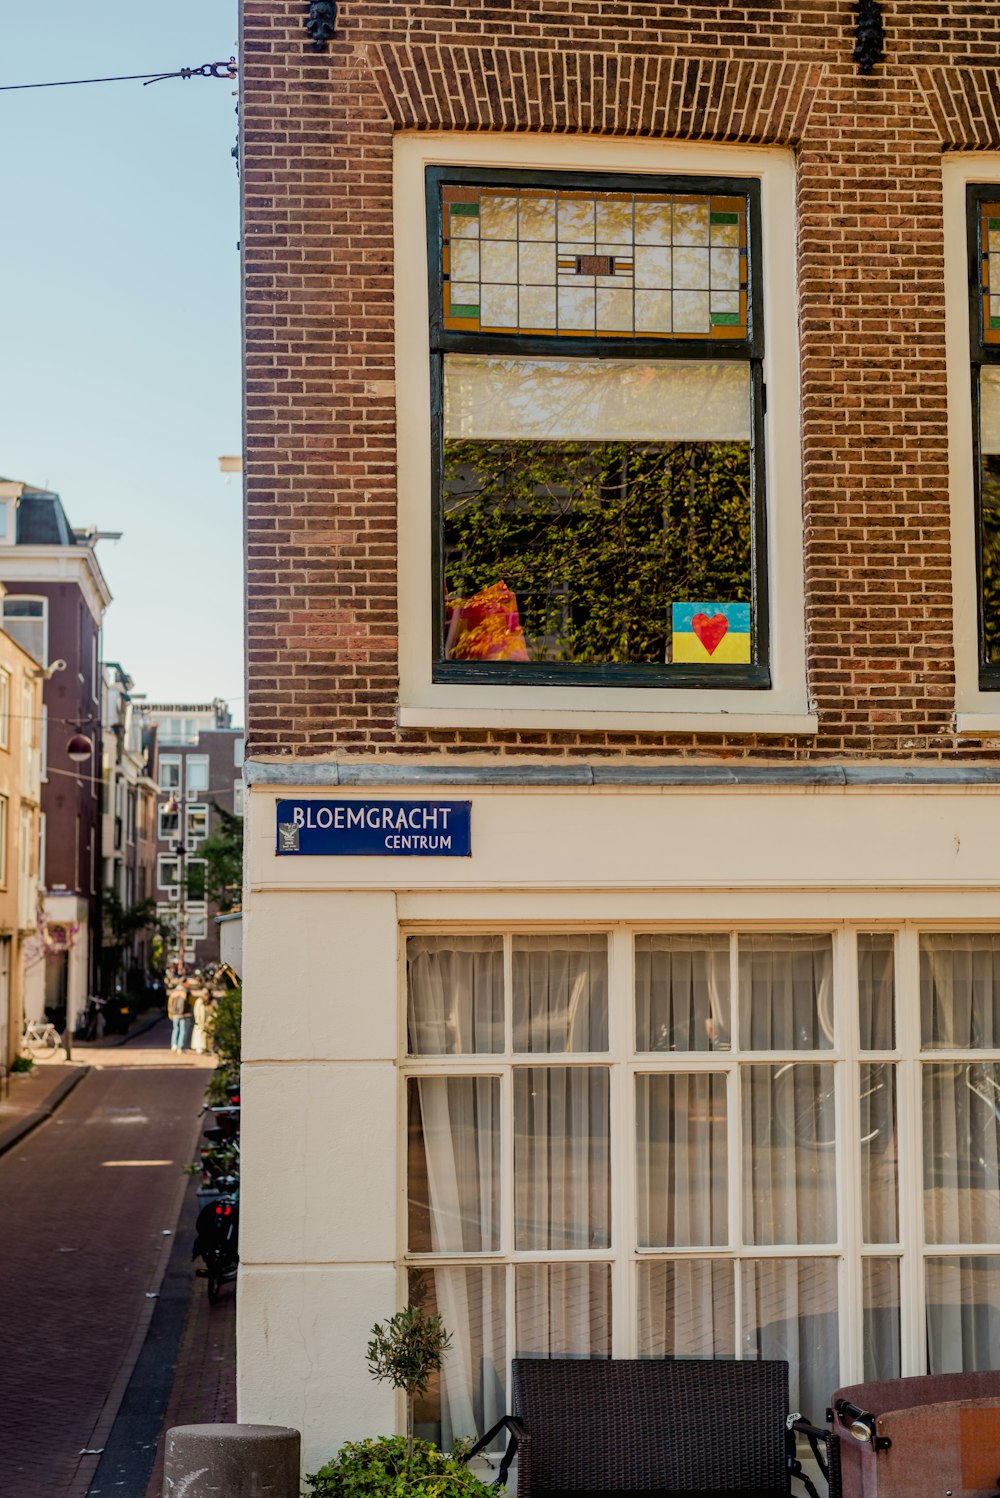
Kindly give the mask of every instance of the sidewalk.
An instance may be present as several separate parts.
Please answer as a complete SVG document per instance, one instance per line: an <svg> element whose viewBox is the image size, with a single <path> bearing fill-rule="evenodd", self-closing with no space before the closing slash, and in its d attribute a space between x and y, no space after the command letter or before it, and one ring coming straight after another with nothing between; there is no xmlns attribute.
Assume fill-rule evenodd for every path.
<svg viewBox="0 0 1000 1498"><path fill-rule="evenodd" d="M53 1113L56 1108L89 1070L87 1065L68 1064L64 1061L37 1063L29 1074L15 1073L10 1079L9 1094L0 1098L0 1156Z"/></svg>

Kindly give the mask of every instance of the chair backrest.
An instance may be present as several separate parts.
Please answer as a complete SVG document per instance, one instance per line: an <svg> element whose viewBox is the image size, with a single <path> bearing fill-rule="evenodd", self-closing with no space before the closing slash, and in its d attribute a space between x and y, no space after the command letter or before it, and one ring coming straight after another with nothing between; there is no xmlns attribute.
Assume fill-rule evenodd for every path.
<svg viewBox="0 0 1000 1498"><path fill-rule="evenodd" d="M513 1360L514 1412L524 1420L531 1437L531 1491L687 1489L743 1490L785 1488L785 1421L788 1411L788 1366L782 1361L664 1360Z"/></svg>

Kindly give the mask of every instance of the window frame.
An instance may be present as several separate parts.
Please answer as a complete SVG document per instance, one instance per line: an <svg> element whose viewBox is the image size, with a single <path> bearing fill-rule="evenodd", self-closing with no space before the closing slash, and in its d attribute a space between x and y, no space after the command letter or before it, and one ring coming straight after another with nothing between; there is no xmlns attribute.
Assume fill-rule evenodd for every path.
<svg viewBox="0 0 1000 1498"><path fill-rule="evenodd" d="M184 755L185 764L184 779L186 799L190 801L210 793L211 762L209 754ZM197 765L199 770L204 769L204 786L191 786L191 771L192 765Z"/></svg>
<svg viewBox="0 0 1000 1498"><path fill-rule="evenodd" d="M12 673L5 667L0 667L0 749L9 751L10 744Z"/></svg>
<svg viewBox="0 0 1000 1498"><path fill-rule="evenodd" d="M399 378L394 382L374 380L367 388L373 396L395 397L398 453L398 548L408 564L398 570L399 727L404 728L482 728L575 731L716 732L812 735L819 723L808 693L805 655L799 329L791 312L797 293L795 162L786 147L600 138L403 131L394 136L395 354ZM769 460L764 499L767 519L769 620L771 687L767 689L704 688L514 684L432 682L432 530L429 522L431 469L429 276L424 254L427 232L425 169L430 166L585 172L587 177L616 173L663 179L755 178L761 183L761 232L768 251L763 273L767 403L763 418Z"/></svg>
<svg viewBox="0 0 1000 1498"><path fill-rule="evenodd" d="M654 920L475 920L406 920L399 924L397 1201L397 1269L400 1304L407 1304L410 1270L504 1267L507 1273L507 1381L514 1351L512 1275L518 1264L611 1263L611 1357L639 1357L639 1265L668 1261L721 1260L736 1266L754 1260L834 1260L837 1265L840 1384L865 1382L864 1263L890 1259L898 1264L898 1334L901 1377L926 1373L928 1353L926 1266L930 1260L986 1256L1000 1265L1000 1242L929 1243L925 1229L923 1077L928 1067L974 1062L1000 1063L1000 1046L940 1048L922 1040L920 1004L920 950L924 936L998 932L999 921L961 917L866 919L859 914L850 918ZM509 1128L508 1094L516 1068L527 1066L606 1065L610 1070L611 1246L581 1250L520 1250L513 1249L511 1140L501 1139L501 1248L476 1252L411 1252L408 1242L407 1084L412 1077L496 1076L501 1079L501 1116ZM411 936L502 936L505 944L505 1001L510 997L509 943L512 937L549 933L608 935L609 1046L606 1052L515 1053L510 1044L510 1002L505 1002L504 1052L414 1056L408 1049L406 940ZM743 1180L740 1072L747 1065L790 1063L833 1065L836 1112L836 1233L832 1242L770 1245L744 1242L740 1202ZM728 1244L709 1247L639 1247L636 1229L639 1175L636 1159L635 1078L641 1075L714 1073L729 1074L730 1136L738 1148L728 1156ZM729 936L732 1031L729 1050L639 1051L635 1031L635 938L652 934ZM763 1052L741 1046L738 1019L738 952L740 939L759 934L829 935L832 943L832 1045L825 1049ZM862 1217L861 1120L862 1067L895 1067L897 1238L891 1243L865 1239ZM862 1047L860 1026L858 936L884 934L893 939L895 1032L892 1047ZM737 1299L734 1355L744 1356Z"/></svg>
<svg viewBox="0 0 1000 1498"><path fill-rule="evenodd" d="M162 792L174 792L180 797L183 787L183 773L182 766L183 756L178 754L161 754L158 761L157 772L157 779L158 789ZM176 768L177 781L175 785L164 781L164 772L169 768Z"/></svg>
<svg viewBox="0 0 1000 1498"><path fill-rule="evenodd" d="M738 688L757 691L770 689L764 412L765 408L761 185L759 179L731 177L683 177L643 173L551 171L431 166L425 172L431 383L432 675L433 683L502 686L580 686L684 689ZM751 553L751 664L744 665L530 662L469 663L444 659L443 603L445 595L443 540L444 362L448 354L607 359L664 363L693 360L747 364L750 373ZM682 193L747 198L748 325L746 339L698 339L689 337L487 334L444 329L441 188L448 185L542 187L563 190Z"/></svg>
<svg viewBox="0 0 1000 1498"><path fill-rule="evenodd" d="M20 646L45 669L49 664L49 634L50 620L49 599L47 595L37 595L26 593L6 591L2 599L2 613L0 617L5 632L12 633L8 628L7 604L15 602L41 604L41 613L28 615L11 615L12 620L26 619L34 623L40 623L42 627L43 649L40 657L35 657L25 644ZM10 635L20 644L15 635Z"/></svg>
<svg viewBox="0 0 1000 1498"><path fill-rule="evenodd" d="M973 513L975 532L975 557L978 685L981 691L1000 691L1000 661L991 664L986 658L983 551L984 547L982 481L981 416L981 376L984 365L1000 368L1000 342L989 344L983 338L981 278L981 208L984 203L995 202L1000 213L1000 181L991 183L968 181L965 190L965 224L968 277L969 333L971 377L973 479Z"/></svg>

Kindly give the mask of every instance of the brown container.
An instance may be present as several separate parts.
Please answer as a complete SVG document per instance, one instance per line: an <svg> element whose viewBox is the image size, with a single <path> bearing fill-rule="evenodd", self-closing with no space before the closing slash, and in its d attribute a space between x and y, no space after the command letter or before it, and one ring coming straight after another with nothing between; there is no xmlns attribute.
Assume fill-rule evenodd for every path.
<svg viewBox="0 0 1000 1498"><path fill-rule="evenodd" d="M838 1389L832 1401L834 1435L838 1438L843 1498L997 1498L1000 1493L1000 1371L904 1378ZM860 1429L870 1424L871 1440L858 1439L851 1433L852 1413L838 1409L842 1401L873 1418L858 1421Z"/></svg>

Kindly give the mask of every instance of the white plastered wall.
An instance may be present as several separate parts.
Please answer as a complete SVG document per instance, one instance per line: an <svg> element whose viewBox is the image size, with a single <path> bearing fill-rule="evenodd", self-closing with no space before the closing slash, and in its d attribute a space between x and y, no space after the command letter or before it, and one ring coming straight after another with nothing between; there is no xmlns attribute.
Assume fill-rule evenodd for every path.
<svg viewBox="0 0 1000 1498"><path fill-rule="evenodd" d="M400 923L677 922L694 926L919 921L929 926L1000 926L1000 787L789 789L525 788L353 791L341 787L284 794L472 800L472 858L319 858L275 856L277 791L257 786L248 797L248 888L245 909L244 1129L239 1320L239 1419L290 1424L303 1432L305 1470L315 1470L343 1441L398 1428L401 1414L390 1393L367 1377L365 1349L371 1326L397 1309L402 1162L399 1157L397 1059L401 1038Z"/></svg>

